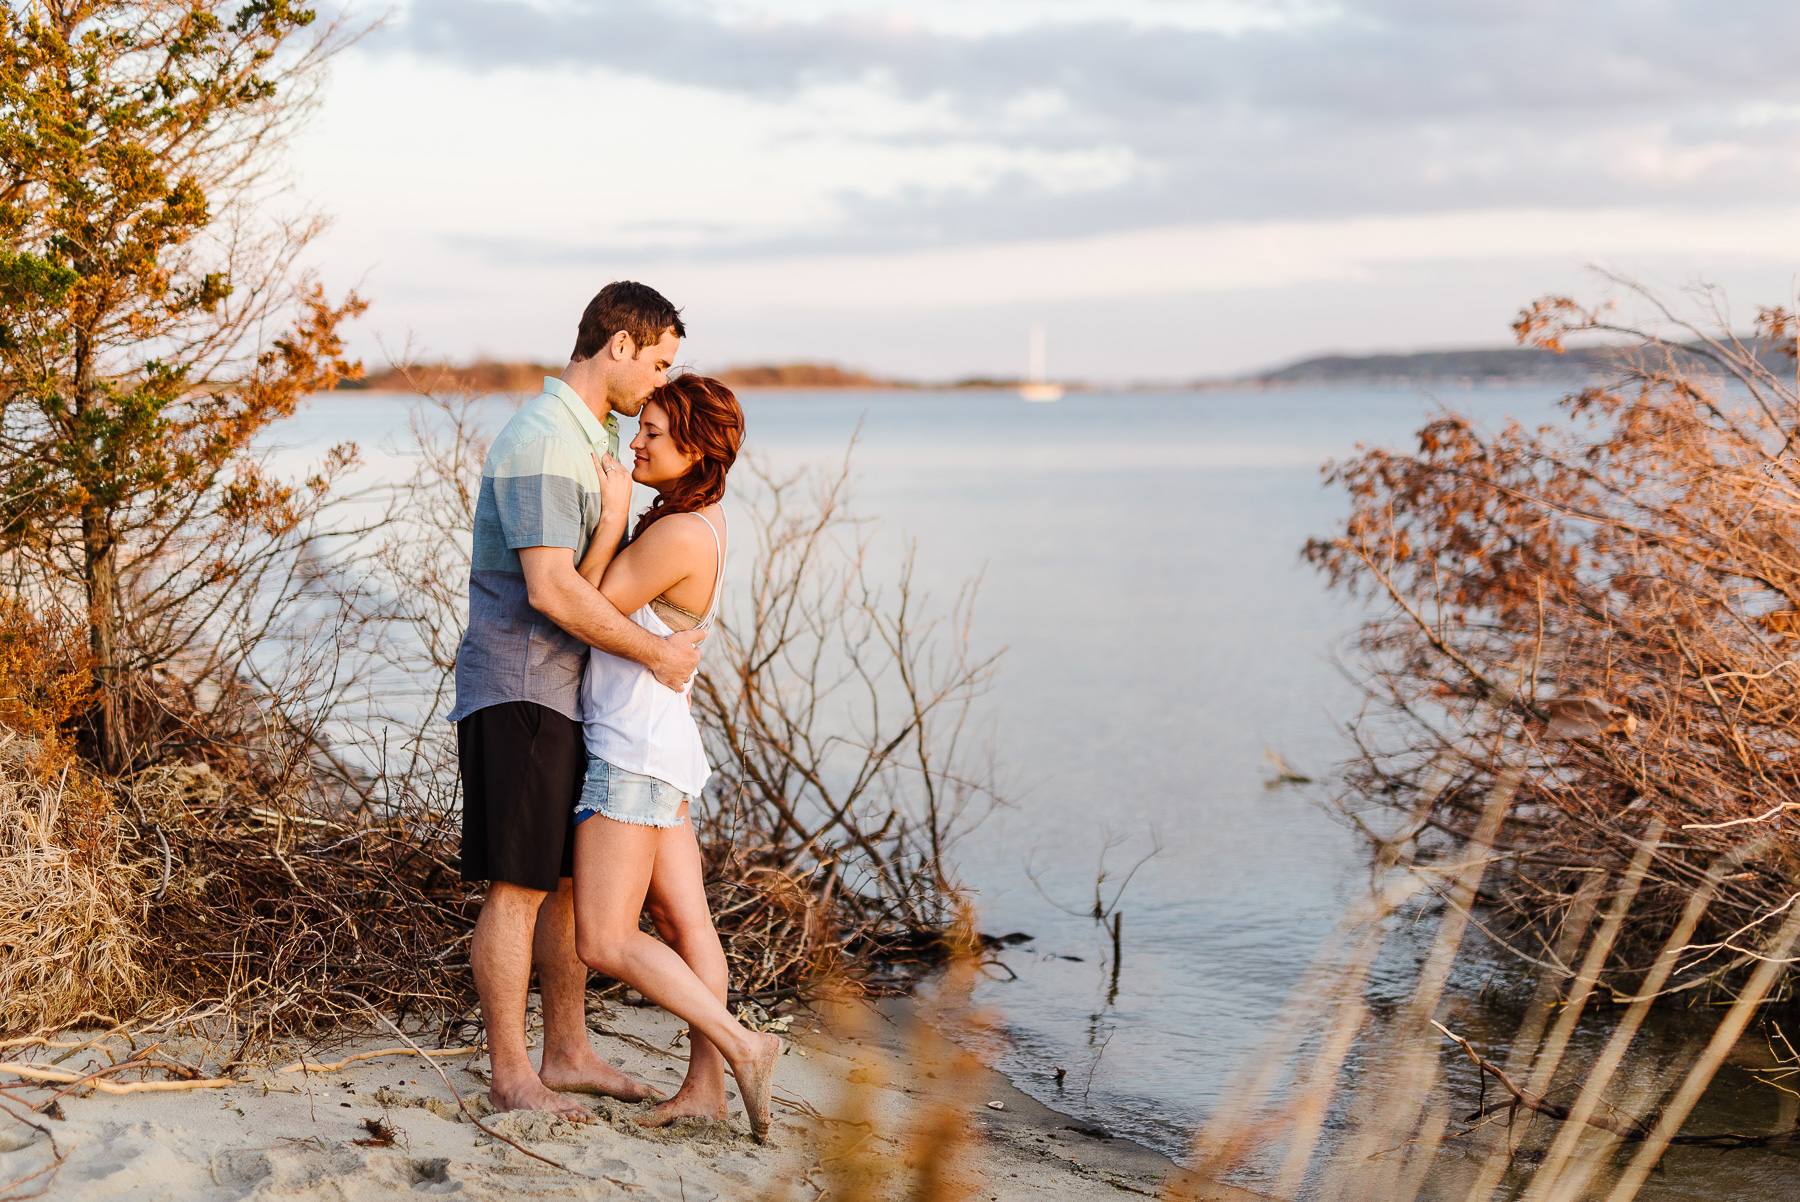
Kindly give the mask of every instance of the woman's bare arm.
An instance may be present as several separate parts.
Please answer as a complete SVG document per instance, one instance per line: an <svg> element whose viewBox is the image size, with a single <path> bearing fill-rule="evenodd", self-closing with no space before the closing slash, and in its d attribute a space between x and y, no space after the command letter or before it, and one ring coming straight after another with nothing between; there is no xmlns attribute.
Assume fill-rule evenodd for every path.
<svg viewBox="0 0 1800 1202"><path fill-rule="evenodd" d="M602 505L601 520L590 540L586 553L577 566L578 573L587 583L597 589L624 536L629 510L631 494L631 475L609 455L603 460L596 455L595 465L601 483Z"/></svg>
<svg viewBox="0 0 1800 1202"><path fill-rule="evenodd" d="M709 533L692 520L670 518L658 521L613 558L600 585L603 596L623 613L629 614L696 575L706 579L716 551Z"/></svg>

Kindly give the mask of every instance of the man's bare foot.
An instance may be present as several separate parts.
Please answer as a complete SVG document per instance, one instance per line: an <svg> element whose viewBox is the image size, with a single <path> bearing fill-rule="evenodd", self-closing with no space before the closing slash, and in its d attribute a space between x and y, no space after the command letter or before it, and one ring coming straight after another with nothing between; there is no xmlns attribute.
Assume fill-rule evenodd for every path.
<svg viewBox="0 0 1800 1202"><path fill-rule="evenodd" d="M514 1081L504 1083L496 1078L487 1096L496 1111L524 1110L549 1112L560 1118L575 1122L592 1123L595 1116L580 1102L562 1095L549 1088L533 1073Z"/></svg>
<svg viewBox="0 0 1800 1202"><path fill-rule="evenodd" d="M766 1142L770 1127L770 1109L774 1068L782 1052L782 1040L771 1033L747 1032L756 1051L747 1059L733 1063L732 1069L738 1083L753 1136L758 1142Z"/></svg>
<svg viewBox="0 0 1800 1202"><path fill-rule="evenodd" d="M542 1084L554 1091L605 1096L628 1102L657 1101L661 1097L652 1087L628 1075L602 1060L589 1049L587 1056L569 1060L558 1058L545 1063L538 1076Z"/></svg>
<svg viewBox="0 0 1800 1202"><path fill-rule="evenodd" d="M691 1089L684 1085L675 1096L633 1117L633 1121L644 1127L664 1127L684 1118L698 1118L724 1122L728 1117L727 1103L721 1087L716 1097L707 1096L711 1091Z"/></svg>

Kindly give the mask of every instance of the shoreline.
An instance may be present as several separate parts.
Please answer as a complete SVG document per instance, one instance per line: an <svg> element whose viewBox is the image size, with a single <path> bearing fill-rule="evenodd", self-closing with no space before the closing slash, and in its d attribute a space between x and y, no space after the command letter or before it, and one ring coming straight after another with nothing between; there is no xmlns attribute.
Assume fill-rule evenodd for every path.
<svg viewBox="0 0 1800 1202"><path fill-rule="evenodd" d="M760 1147L749 1138L734 1094L731 1124L691 1122L668 1131L644 1131L631 1122L632 1105L587 1097L598 1121L582 1126L533 1111L485 1117L490 1127L562 1167L553 1167L489 1137L458 1110L444 1079L479 1111L485 1109L485 1055L438 1059L444 1077L410 1053L352 1062L334 1071L280 1071L301 1059L314 1066L397 1045L391 1034L364 1029L313 1046L285 1043L269 1064L244 1068L224 1087L116 1095L79 1090L60 1099L59 1113L29 1115L56 1143L16 1119L0 1121L0 1182L48 1170L21 1188L48 1182L45 1199L258 1199L278 1196L308 1202L453 1193L471 1200L549 1197L665 1197L673 1200L813 1198L845 1173L860 1172L869 1198L902 1194L919 1173L934 1171L957 1184L966 1199L1060 1202L1132 1193L1156 1197L1179 1167L1161 1154L1123 1138L1099 1139L1073 1129L1077 1121L1037 1102L925 1024L907 999L894 999L860 1023L860 1031L829 1030L809 1011L795 1016L778 1076L772 1144ZM685 1034L678 1021L658 1008L591 1005L590 1035L601 1057L670 1092L684 1067ZM221 1041L189 1036L161 1040L154 1053L214 1074L232 1049ZM32 1084L10 1074L0 1079L13 1112L41 1104L62 1086ZM112 1063L98 1044L54 1066L83 1073ZM10 1063L46 1067L67 1049L35 1048ZM1255 1202L1255 1193L1215 1186L1200 1197ZM121 1037L111 1044L111 1058L133 1053ZM947 1118L960 1137L940 1138Z"/></svg>

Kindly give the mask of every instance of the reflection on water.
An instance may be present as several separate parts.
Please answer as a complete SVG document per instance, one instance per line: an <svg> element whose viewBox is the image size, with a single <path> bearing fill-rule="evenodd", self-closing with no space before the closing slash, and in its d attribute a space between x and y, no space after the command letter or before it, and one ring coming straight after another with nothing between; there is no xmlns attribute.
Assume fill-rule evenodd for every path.
<svg viewBox="0 0 1800 1202"><path fill-rule="evenodd" d="M978 891L984 930L1036 936L1006 954L978 999L1003 1014L1010 1034L999 1065L1034 1097L1175 1154L1184 1150L1346 910L1369 891L1365 851L1302 787L1270 787L1272 749L1299 773L1324 778L1345 753L1337 724L1358 702L1331 658L1359 617L1297 560L1305 538L1329 532L1344 507L1318 474L1323 460L1409 437L1433 401L1413 389L1071 395L1057 405L1027 405L1009 393L746 393L750 451L782 466L838 459L858 428L856 507L881 519L875 561L918 539L920 583L947 599L965 579L982 577L973 633L976 652L1007 648L989 716L1012 807L994 814L958 851L962 878ZM1674 1151L1644 1197L1765 1197L1796 1168L1782 1153ZM373 448L404 431L403 402L364 394L319 400L282 432L288 463L346 436ZM1511 966L1476 956L1461 963L1447 990L1463 1033L1502 1051L1518 1018L1507 1002ZM1722 1075L1693 1126L1769 1126L1780 1094L1736 1068ZM1406 996L1430 922L1400 928L1370 978L1374 1002ZM1449 399L1489 421L1547 416L1556 391L1525 388L1460 391ZM1089 918L1099 872L1109 902L1124 872L1154 850L1118 898L1123 956L1113 994L1110 934ZM1451 1047L1440 1056L1458 1118L1475 1109L1477 1078ZM1376 1039L1352 1049L1346 1069L1373 1079L1384 1070ZM1690 1028L1660 1016L1646 1038L1657 1050L1678 1047ZM1583 1019L1576 1054L1603 1037L1607 1015ZM1358 1117L1333 1113L1324 1120L1328 1140ZM376 453L374 471L397 471L396 460Z"/></svg>

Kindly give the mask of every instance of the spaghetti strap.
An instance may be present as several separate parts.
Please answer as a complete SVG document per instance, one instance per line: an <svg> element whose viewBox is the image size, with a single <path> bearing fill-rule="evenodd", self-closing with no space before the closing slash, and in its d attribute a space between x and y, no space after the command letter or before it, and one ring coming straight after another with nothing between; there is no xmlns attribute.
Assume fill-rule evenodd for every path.
<svg viewBox="0 0 1800 1202"><path fill-rule="evenodd" d="M688 511L706 524L714 539L716 552L715 571L715 587L710 605L704 617L699 620L698 627L703 628L708 626L713 622L722 592L723 578L723 551L719 531L710 520L697 511ZM721 522L725 521L723 509L721 509Z"/></svg>

